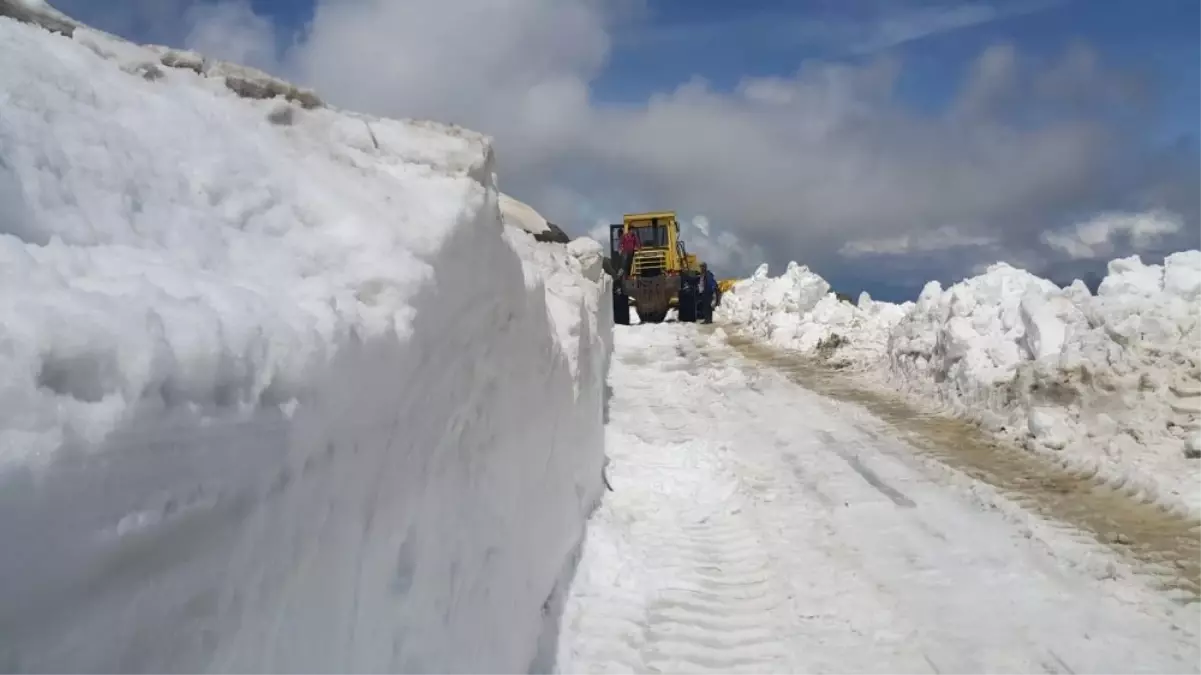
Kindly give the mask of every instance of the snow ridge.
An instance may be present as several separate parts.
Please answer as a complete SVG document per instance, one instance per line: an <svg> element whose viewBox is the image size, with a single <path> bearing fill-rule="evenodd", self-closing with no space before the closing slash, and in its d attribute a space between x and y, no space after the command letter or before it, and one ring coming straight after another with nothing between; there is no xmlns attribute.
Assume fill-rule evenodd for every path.
<svg viewBox="0 0 1201 675"><path fill-rule="evenodd" d="M812 354L941 410L977 420L987 429L1054 456L1069 469L1097 471L1101 478L1194 516L1201 513L1196 457L1201 441L1201 250L1171 254L1162 265L1144 265L1137 256L1112 260L1095 297L1079 280L1064 288L1002 262L980 274L943 289L937 281L928 282L916 302L897 304L874 301L864 292L856 305L838 300L821 277L793 262L781 277L769 278L765 264L750 278L739 282L724 298L718 317L775 346Z"/></svg>
<svg viewBox="0 0 1201 675"><path fill-rule="evenodd" d="M491 147L485 136L436 123L380 119L336 110L265 74L160 48L135 46L81 25L62 35L0 16L0 269L0 307L7 331L0 339L0 540L22 544L0 548L0 664L20 670L441 671L523 671L545 659L543 641L557 620L547 602L569 581L587 515L601 494L603 387L612 342L607 280L596 241L544 244L503 221Z"/></svg>

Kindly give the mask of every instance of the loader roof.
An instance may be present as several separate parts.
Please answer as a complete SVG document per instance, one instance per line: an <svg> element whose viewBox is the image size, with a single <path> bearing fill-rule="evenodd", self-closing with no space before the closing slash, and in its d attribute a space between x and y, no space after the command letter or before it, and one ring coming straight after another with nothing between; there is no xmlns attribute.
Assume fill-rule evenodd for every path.
<svg viewBox="0 0 1201 675"><path fill-rule="evenodd" d="M667 219L676 220L676 213L673 211L663 211L661 212L650 212L625 214L623 218L626 223L633 221L651 220L656 218L661 219Z"/></svg>

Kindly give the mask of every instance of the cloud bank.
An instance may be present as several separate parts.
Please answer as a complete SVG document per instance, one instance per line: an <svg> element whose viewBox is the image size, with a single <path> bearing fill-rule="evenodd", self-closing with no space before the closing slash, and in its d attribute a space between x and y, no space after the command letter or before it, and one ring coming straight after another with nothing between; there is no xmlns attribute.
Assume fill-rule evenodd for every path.
<svg viewBox="0 0 1201 675"><path fill-rule="evenodd" d="M1074 43L1050 58L1024 54L1013 44L985 45L958 82L951 101L939 111L911 109L897 89L907 64L886 46L992 20L1006 13L982 3L889 16L847 45L847 52L876 52L846 61L805 61L788 76L747 74L731 91L718 89L699 76L632 106L596 101L590 85L610 62L623 31L647 30L645 3L595 0L317 0L311 21L298 30L274 25L243 0L208 3L169 0L177 24L161 29L204 53L251 63L314 87L336 105L392 116L433 118L475 128L495 137L503 187L573 232L581 234L628 211L670 208L680 212L696 248L723 274L745 274L764 259L776 266L794 258L842 278L953 278L1001 258L1042 271L1059 263L1141 251L1149 254L1197 244L1198 177L1195 149L1157 148L1145 141L1140 126L1156 103L1145 82L1109 65L1087 44ZM136 0L108 25L164 22L163 3ZM1162 215L1154 226L1139 219L1149 210Z"/></svg>

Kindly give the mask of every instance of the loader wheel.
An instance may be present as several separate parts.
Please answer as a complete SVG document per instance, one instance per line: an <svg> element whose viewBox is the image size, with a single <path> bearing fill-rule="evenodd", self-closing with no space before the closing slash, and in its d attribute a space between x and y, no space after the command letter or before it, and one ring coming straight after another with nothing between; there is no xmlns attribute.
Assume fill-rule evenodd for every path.
<svg viewBox="0 0 1201 675"><path fill-rule="evenodd" d="M616 325L628 326L630 323L630 309L629 300L627 296L615 290L612 294L613 308L613 318Z"/></svg>

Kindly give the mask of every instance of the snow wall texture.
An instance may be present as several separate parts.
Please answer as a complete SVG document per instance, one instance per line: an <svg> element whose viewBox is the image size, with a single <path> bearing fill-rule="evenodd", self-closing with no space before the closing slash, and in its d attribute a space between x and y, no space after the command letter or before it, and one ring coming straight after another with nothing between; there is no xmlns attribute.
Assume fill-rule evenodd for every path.
<svg viewBox="0 0 1201 675"><path fill-rule="evenodd" d="M1065 288L1001 262L944 290L937 281L928 282L917 301L898 304L874 301L864 292L855 304L839 301L825 280L794 261L780 277L769 277L766 264L725 294L718 318L778 347L812 354L937 409L978 421L984 428L1049 455L1073 470L1094 471L1105 481L1194 517L1201 513L1198 454L1201 449L1201 251L1172 253L1162 265L1146 265L1136 256L1111 261L1095 297L1080 280Z"/></svg>
<svg viewBox="0 0 1201 675"><path fill-rule="evenodd" d="M375 119L328 108L314 95L254 71L184 52L142 47L57 19L58 33L0 16L0 312L0 580L0 669L51 671L523 672L551 667L560 591L572 573L586 518L602 491L603 385L612 343L608 287L598 243L543 244L503 219L488 138L434 123Z"/></svg>

